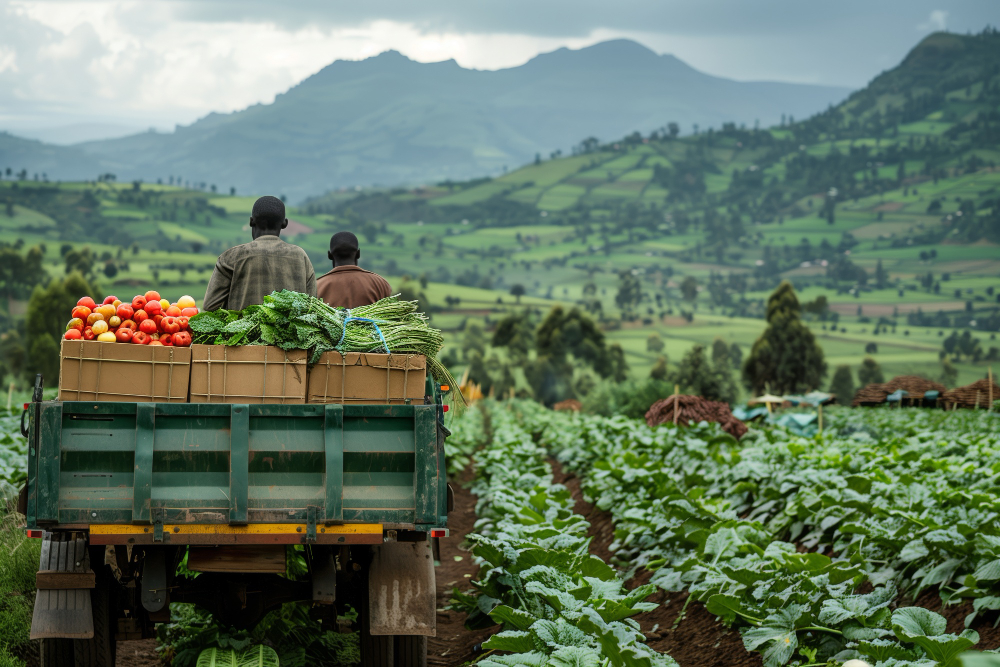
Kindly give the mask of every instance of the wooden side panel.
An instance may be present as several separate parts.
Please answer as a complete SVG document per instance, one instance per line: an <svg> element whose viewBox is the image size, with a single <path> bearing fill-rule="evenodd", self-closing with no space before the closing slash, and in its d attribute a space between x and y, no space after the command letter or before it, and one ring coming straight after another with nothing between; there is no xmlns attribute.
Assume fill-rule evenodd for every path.
<svg viewBox="0 0 1000 667"><path fill-rule="evenodd" d="M415 457L414 464L415 524L433 524L437 522L437 486L434 482L438 479L437 435L435 422L437 405L422 405L414 407L414 419Z"/></svg>

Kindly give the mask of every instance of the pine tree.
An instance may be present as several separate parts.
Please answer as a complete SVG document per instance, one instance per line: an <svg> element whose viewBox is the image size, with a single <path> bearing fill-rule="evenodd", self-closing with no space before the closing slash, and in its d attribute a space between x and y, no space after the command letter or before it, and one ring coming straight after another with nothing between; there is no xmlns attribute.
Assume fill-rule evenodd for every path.
<svg viewBox="0 0 1000 667"><path fill-rule="evenodd" d="M859 383L862 387L872 383L879 384L886 382L880 366L872 357L865 357L860 368L858 370L858 377Z"/></svg>
<svg viewBox="0 0 1000 667"><path fill-rule="evenodd" d="M800 319L800 305L792 286L788 281L783 281L768 299L766 315L768 327L754 344L743 366L743 379L747 387L758 394L768 390L774 393L803 393L817 388L826 374L827 367L822 350L811 331Z"/></svg>
<svg viewBox="0 0 1000 667"><path fill-rule="evenodd" d="M876 287L879 289L883 289L887 286L888 278L883 266L881 258L879 259L876 266L875 277Z"/></svg>
<svg viewBox="0 0 1000 667"><path fill-rule="evenodd" d="M830 385L829 392L835 395L837 403L841 405L850 405L855 391L852 373L849 365L838 365L835 371Z"/></svg>

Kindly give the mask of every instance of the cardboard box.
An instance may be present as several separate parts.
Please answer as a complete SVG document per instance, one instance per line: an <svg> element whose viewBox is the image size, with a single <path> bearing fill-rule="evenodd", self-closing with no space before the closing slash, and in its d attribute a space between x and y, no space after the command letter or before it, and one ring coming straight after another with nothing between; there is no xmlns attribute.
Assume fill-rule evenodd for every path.
<svg viewBox="0 0 1000 667"><path fill-rule="evenodd" d="M187 402L192 353L190 348L74 340L63 340L61 346L59 389L59 401Z"/></svg>
<svg viewBox="0 0 1000 667"><path fill-rule="evenodd" d="M230 347L219 345L192 345L191 353L190 403L257 403L300 404L305 402L307 373L307 353L303 350L285 350L271 346L248 346Z"/></svg>
<svg viewBox="0 0 1000 667"><path fill-rule="evenodd" d="M426 359L423 355L405 354L386 354L350 352L343 354L333 351L322 354L317 363L309 370L307 403L384 404L422 403L425 391Z"/></svg>

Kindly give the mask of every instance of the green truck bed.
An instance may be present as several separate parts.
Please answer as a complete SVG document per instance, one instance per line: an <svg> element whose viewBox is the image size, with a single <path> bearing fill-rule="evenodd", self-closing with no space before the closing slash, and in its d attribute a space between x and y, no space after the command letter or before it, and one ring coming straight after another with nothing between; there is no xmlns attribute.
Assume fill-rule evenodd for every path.
<svg viewBox="0 0 1000 667"><path fill-rule="evenodd" d="M231 404L39 402L29 408L29 441L27 519L29 528L95 530L95 526L142 526L151 540L162 541L163 526L167 526L167 540L184 525L232 526L232 534L240 534L240 527L261 524L306 524L296 528L302 541L317 541L314 526L381 524L385 529L429 531L446 527L447 493L440 405L261 405Z"/></svg>

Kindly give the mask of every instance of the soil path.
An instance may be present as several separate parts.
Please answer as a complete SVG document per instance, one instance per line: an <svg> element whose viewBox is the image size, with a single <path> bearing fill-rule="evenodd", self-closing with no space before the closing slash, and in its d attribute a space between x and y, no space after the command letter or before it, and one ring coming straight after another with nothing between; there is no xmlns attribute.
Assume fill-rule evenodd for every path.
<svg viewBox="0 0 1000 667"><path fill-rule="evenodd" d="M451 483L454 492L455 508L449 515L448 525L451 537L440 539L440 564L436 571L438 609L437 624L437 636L428 640L428 667L456 667L475 658L474 648L500 629L496 627L477 631L469 631L464 627L465 613L446 610L453 588L465 591L471 588L470 581L480 570L463 544L467 535L472 533L476 519L475 509L476 497L466 488L472 481L473 473L470 465L460 476L458 480Z"/></svg>
<svg viewBox="0 0 1000 667"><path fill-rule="evenodd" d="M763 664L760 654L751 654L745 650L739 633L727 628L705 609L702 603L694 602L689 605L683 618L677 623L687 597L686 593L673 594L669 599L663 591L659 591L648 599L661 605L657 609L634 617L647 637L647 645L659 652L670 655L682 667L759 667ZM554 482L566 485L576 502L575 511L585 517L590 523L588 534L592 539L590 552L607 562L611 561L610 545L614 538L614 525L610 513L601 510L584 500L579 479L574 474L565 472L557 461L550 460L553 470ZM625 584L631 589L649 582L650 573L644 570Z"/></svg>

